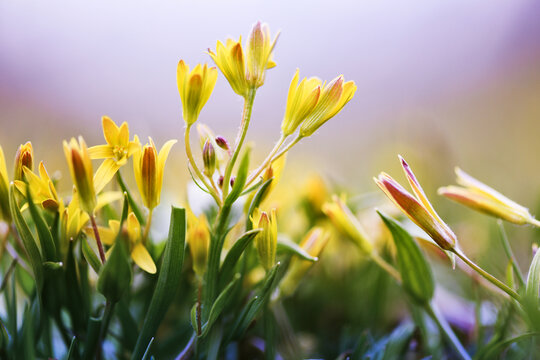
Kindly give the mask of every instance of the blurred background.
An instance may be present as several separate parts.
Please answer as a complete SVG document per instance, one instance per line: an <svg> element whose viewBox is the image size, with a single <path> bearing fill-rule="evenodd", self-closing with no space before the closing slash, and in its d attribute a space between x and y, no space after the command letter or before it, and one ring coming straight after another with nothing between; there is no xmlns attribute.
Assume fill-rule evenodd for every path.
<svg viewBox="0 0 540 360"><path fill-rule="evenodd" d="M442 215L451 224L471 258L489 258L491 249L501 254L498 242L494 250L486 240L493 236L494 221L436 196L436 188L454 182L453 167L458 166L540 215L540 140L540 1L528 0L473 2L462 0L439 2L421 0L412 2L386 1L272 1L182 2L100 1L89 3L54 1L0 1L0 142L10 163L19 144L32 140L37 160L46 160L48 171L66 171L61 141L82 134L90 146L103 143L100 117L106 114L118 123L125 121L143 139L151 135L159 146L169 138L182 138L183 124L176 82L176 63L182 58L190 65L211 60L205 51L230 37L246 36L257 20L269 23L272 33L282 31L274 54L278 66L268 72L266 83L258 93L248 138L256 142L256 157L262 159L278 138L289 83L297 67L301 76L317 76L328 81L341 73L359 86L355 97L344 110L308 139L304 139L290 154L281 189L284 194L302 188L309 174L316 173L335 186L348 191L351 196L378 191L370 178L383 170L403 181L396 154L402 154L409 162ZM233 140L239 123L243 103L232 91L222 75L199 121L208 124L215 132ZM188 176L181 142L173 149L165 175L167 197L161 204L183 202ZM507 225L518 256L528 265L532 230ZM506 262L491 261L486 267L502 277Z"/></svg>
<svg viewBox="0 0 540 360"><path fill-rule="evenodd" d="M163 2L152 4L143 1L75 3L59 1L0 1L0 141L9 160L14 155L17 145L30 139L34 145L37 160L46 159L49 171L66 169L60 141L82 134L90 145L102 143L100 116L108 115L118 123L128 120L131 130L143 139L151 135L159 145L168 138L182 138L183 125L175 71L179 58L190 64L211 61L205 51L215 47L216 41L247 34L257 19L269 23L273 34L282 31L274 56L278 66L269 71L266 83L257 96L249 139L256 141L257 157L262 158L278 138L289 82L297 67L302 76L315 76L330 80L341 73L358 84L356 96L343 112L294 149L285 176L301 184L306 174L317 172L333 182L346 186L354 194L377 190L370 178L383 169L402 180L396 154L406 156L432 197L436 188L454 181L453 168L457 165L529 207L534 207L540 197L538 154L540 150L540 2L527 0L479 2L462 0L449 2L417 1L405 4L395 1L362 2L280 1L269 3L261 1L211 2ZM222 75L199 120L233 141L242 108L241 99L233 93ZM166 178L170 191L183 190L187 175L181 143L174 148ZM452 217L452 204L445 215Z"/></svg>

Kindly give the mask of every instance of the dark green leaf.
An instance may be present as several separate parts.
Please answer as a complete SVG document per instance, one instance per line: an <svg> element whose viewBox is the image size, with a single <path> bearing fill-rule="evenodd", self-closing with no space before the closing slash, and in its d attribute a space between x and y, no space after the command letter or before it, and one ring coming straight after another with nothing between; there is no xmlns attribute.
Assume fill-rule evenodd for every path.
<svg viewBox="0 0 540 360"><path fill-rule="evenodd" d="M162 264L160 269L156 288L148 310L132 356L133 360L139 359L143 355L146 346L157 330L166 312L173 300L179 284L184 256L185 237L186 227L186 218L185 209L173 207L171 214L171 220L169 232L169 237L164 251Z"/></svg>
<svg viewBox="0 0 540 360"><path fill-rule="evenodd" d="M265 197L270 186L274 178L270 178L264 182L255 195L249 207L249 209L246 218L246 231L248 231L252 229L252 223L250 219L251 216L256 208L260 206L260 204Z"/></svg>
<svg viewBox="0 0 540 360"><path fill-rule="evenodd" d="M425 258L417 244L405 229L396 221L386 216L379 211L377 211L381 218L392 234L396 246L399 270L401 274L403 287L406 291L413 299L421 304L429 302L433 296L435 286L432 272Z"/></svg>
<svg viewBox="0 0 540 360"><path fill-rule="evenodd" d="M201 336L202 337L206 335L213 324L218 318L221 314L224 309L228 304L231 297L230 296L233 291L235 286L240 278L238 274L228 285L222 292L218 297L211 308L208 320L202 327L202 331Z"/></svg>
<svg viewBox="0 0 540 360"><path fill-rule="evenodd" d="M30 186L26 186L27 192L27 200L29 207L30 213L34 222L40 242L44 260L47 261L55 261L57 260L55 244L50 230L42 215L35 205L31 196Z"/></svg>
<svg viewBox="0 0 540 360"><path fill-rule="evenodd" d="M77 339L74 335L73 337L68 351L67 358L65 359L70 360L75 360L79 357L77 347L78 344Z"/></svg>
<svg viewBox="0 0 540 360"><path fill-rule="evenodd" d="M256 230L251 230L245 233L236 241L227 254L225 259L221 267L219 284L220 282L220 288L222 288L232 279L234 268L243 252L255 237L262 229L254 229Z"/></svg>
<svg viewBox="0 0 540 360"><path fill-rule="evenodd" d="M39 296L41 297L41 292L43 285L43 279L42 258L39 250L36 244L36 242L28 226L21 213L15 197L15 188L14 184L10 184L10 204L12 216L18 232L21 238L26 251L28 255L28 259L32 268L35 281Z"/></svg>
<svg viewBox="0 0 540 360"><path fill-rule="evenodd" d="M100 260L89 244L88 241L86 234L82 233L79 235L80 239L81 249L84 257L88 263L96 273L99 273L102 265Z"/></svg>

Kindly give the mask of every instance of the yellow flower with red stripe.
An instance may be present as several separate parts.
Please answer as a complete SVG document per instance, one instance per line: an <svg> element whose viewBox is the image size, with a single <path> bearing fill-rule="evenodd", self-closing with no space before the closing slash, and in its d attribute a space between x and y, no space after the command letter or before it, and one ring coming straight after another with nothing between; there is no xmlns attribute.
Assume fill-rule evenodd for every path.
<svg viewBox="0 0 540 360"><path fill-rule="evenodd" d="M414 194L414 196L407 191L396 181L391 177L385 173L381 173L378 178L373 179L379 187L395 205L399 208L417 225L422 229L444 250L451 250L455 248L457 241L456 236L446 223L440 218L429 201L422 188L408 164L400 155L399 157L403 169Z"/></svg>
<svg viewBox="0 0 540 360"><path fill-rule="evenodd" d="M208 67L206 63L203 67L199 64L194 67L191 71L188 65L182 60L180 60L177 69L177 83L182 105L184 122L189 126L196 122L202 109L208 100L213 91L217 78L217 71L215 67Z"/></svg>

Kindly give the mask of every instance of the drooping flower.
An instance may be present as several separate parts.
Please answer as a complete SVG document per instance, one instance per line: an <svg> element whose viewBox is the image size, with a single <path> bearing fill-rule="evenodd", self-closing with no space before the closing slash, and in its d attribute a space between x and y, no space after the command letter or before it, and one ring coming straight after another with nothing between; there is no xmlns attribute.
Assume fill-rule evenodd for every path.
<svg viewBox="0 0 540 360"><path fill-rule="evenodd" d="M415 196L411 194L406 190L396 181L391 177L385 173L381 173L378 178L373 179L379 187L395 205L399 208L417 225L422 229L444 250L451 250L455 248L458 239L449 227L439 216L435 211L409 166L403 158L399 156L400 161L406 176Z"/></svg>
<svg viewBox="0 0 540 360"><path fill-rule="evenodd" d="M130 211L125 224L125 228L129 242L129 251L134 262L143 270L153 275L157 271L156 266L151 256L143 243L142 239L141 226L134 213ZM108 224L109 228L102 227L98 227L101 239L103 243L109 246L113 246L120 231L120 222L117 220L109 220ZM93 236L93 232L88 230L88 234Z"/></svg>
<svg viewBox="0 0 540 360"><path fill-rule="evenodd" d="M251 219L253 224L253 227L262 229L262 231L256 235L255 241L258 254L261 265L268 271L273 267L275 263L277 244L277 225L275 209L271 210L270 215L267 212L261 211L257 208L254 212Z"/></svg>
<svg viewBox="0 0 540 360"><path fill-rule="evenodd" d="M33 166L33 159L34 155L33 152L33 148L31 142L29 142L20 145L16 153L15 159L14 174L14 180L24 180L24 167L26 167L33 171L34 167Z"/></svg>
<svg viewBox="0 0 540 360"><path fill-rule="evenodd" d="M196 122L202 109L208 100L214 88L217 78L217 72L216 68L198 64L191 71L188 65L182 60L180 60L177 69L177 84L182 104L184 121L189 126Z"/></svg>
<svg viewBox="0 0 540 360"><path fill-rule="evenodd" d="M303 121L301 126L299 135L302 137L306 137L311 135L322 125L341 111L346 104L352 99L356 91L357 87L353 81L345 82L343 75L340 75L329 83L323 85L321 92L316 105L309 114Z"/></svg>
<svg viewBox="0 0 540 360"><path fill-rule="evenodd" d="M159 154L152 139L149 137L149 142L143 147L139 144L137 149L134 153L133 158L134 170L136 182L144 204L149 210L153 210L159 203L162 186L165 163L171 148L176 142L176 140L170 140L165 143L159 152ZM136 141L138 144L138 137Z"/></svg>
<svg viewBox="0 0 540 360"><path fill-rule="evenodd" d="M362 226L348 207L343 200L336 196L333 196L332 201L325 203L322 207L322 212L329 217L333 224L340 233L346 236L350 239L366 254L370 254L373 250L373 246L369 240Z"/></svg>
<svg viewBox="0 0 540 360"><path fill-rule="evenodd" d="M64 152L66 157L73 182L76 188L82 209L89 214L93 214L96 203L96 191L94 187L93 170L91 161L86 144L83 138L79 137L78 142L73 137L68 144L65 140L63 143Z"/></svg>
<svg viewBox="0 0 540 360"><path fill-rule="evenodd" d="M209 226L205 215L203 214L197 220L194 216L190 218L192 222L188 231L188 238L187 238L192 258L194 272L201 277L205 274L207 264L210 238Z"/></svg>
<svg viewBox="0 0 540 360"><path fill-rule="evenodd" d="M530 214L528 209L508 198L492 188L469 175L459 168L456 168L457 182L464 187L452 186L443 187L438 190L438 193L457 202L489 215L520 225L529 223L540 227L540 223Z"/></svg>

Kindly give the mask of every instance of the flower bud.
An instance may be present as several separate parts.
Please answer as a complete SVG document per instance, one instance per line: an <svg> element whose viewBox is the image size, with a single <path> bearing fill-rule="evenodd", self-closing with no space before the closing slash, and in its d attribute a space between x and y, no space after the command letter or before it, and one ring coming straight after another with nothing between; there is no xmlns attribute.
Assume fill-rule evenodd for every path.
<svg viewBox="0 0 540 360"><path fill-rule="evenodd" d="M344 77L340 75L325 86L323 88L319 98L317 104L301 125L299 135L302 137L306 137L311 135L322 125L341 111L344 106L352 99L357 88L354 82L352 81L345 82Z"/></svg>
<svg viewBox="0 0 540 360"><path fill-rule="evenodd" d="M120 241L116 242L112 248L110 255L100 271L97 286L98 291L104 295L107 300L114 303L118 302L129 288L131 284L132 276L132 270L128 255L127 246L127 234L121 229Z"/></svg>
<svg viewBox="0 0 540 360"><path fill-rule="evenodd" d="M271 209L270 216L267 212L262 212L257 208L254 212L252 217L253 227L256 228L260 228L263 230L255 237L256 247L261 265L268 271L273 267L275 263L277 244L277 225L275 209Z"/></svg>
<svg viewBox="0 0 540 360"><path fill-rule="evenodd" d="M203 152L202 152L204 168L204 174L208 177L212 177L215 171L216 167L216 156L214 148L212 144L209 140L206 140L206 141L203 147Z"/></svg>
<svg viewBox="0 0 540 360"><path fill-rule="evenodd" d="M224 137L220 136L216 136L215 141L218 146L224 150L229 151L230 149L229 143L227 141Z"/></svg>
<svg viewBox="0 0 540 360"><path fill-rule="evenodd" d="M33 171L33 150L31 142L28 142L23 145L20 145L16 153L15 159L14 174L14 180L24 180L24 167L26 167Z"/></svg>
<svg viewBox="0 0 540 360"><path fill-rule="evenodd" d="M135 177L144 205L150 210L154 209L159 204L163 178L163 174L166 161L171 148L176 142L176 140L170 140L165 143L158 154L156 147L152 139L149 137L149 143L138 149L133 156L133 160Z"/></svg>
<svg viewBox="0 0 540 360"><path fill-rule="evenodd" d="M473 209L518 225L529 224L539 225L540 223L530 214L528 209L515 202L483 183L469 175L460 169L456 167L457 182L464 187L452 186L443 187L438 190L439 194L458 202Z"/></svg>
<svg viewBox="0 0 540 360"><path fill-rule="evenodd" d="M192 258L194 272L201 277L205 274L206 269L210 239L210 235L209 226L205 215L203 214L199 219L194 221L196 223L191 225L188 234L188 241Z"/></svg>
<svg viewBox="0 0 540 360"><path fill-rule="evenodd" d="M192 125L197 119L202 109L208 100L214 88L217 78L217 70L213 67L209 68L206 64L202 66L199 64L190 72L189 66L181 59L177 69L177 83L183 108L183 118L188 126Z"/></svg>
<svg viewBox="0 0 540 360"><path fill-rule="evenodd" d="M86 144L83 138L79 136L78 143L73 137L68 144L65 140L63 143L64 151L68 164L73 182L77 190L81 208L89 214L93 214L96 204L96 197L93 180L93 172L92 165Z"/></svg>
<svg viewBox="0 0 540 360"><path fill-rule="evenodd" d="M374 180L379 187L395 205L417 225L423 230L444 250L452 250L456 247L457 240L456 236L448 226L439 216L435 211L411 169L404 159L400 156L400 160L406 176L416 197L406 191L401 185L387 174L382 173Z"/></svg>
<svg viewBox="0 0 540 360"><path fill-rule="evenodd" d="M247 82L251 87L258 88L264 84L266 70L275 67L276 65L272 58L272 53L279 35L275 37L273 41L271 40L269 27L265 24L258 22L253 28L249 36L247 44Z"/></svg>
<svg viewBox="0 0 540 360"><path fill-rule="evenodd" d="M363 228L354 215L344 202L338 196L333 196L332 201L324 204L322 208L323 213L328 216L332 223L341 234L354 241L354 242L364 254L370 254L373 250L373 246L368 239L368 237Z"/></svg>

